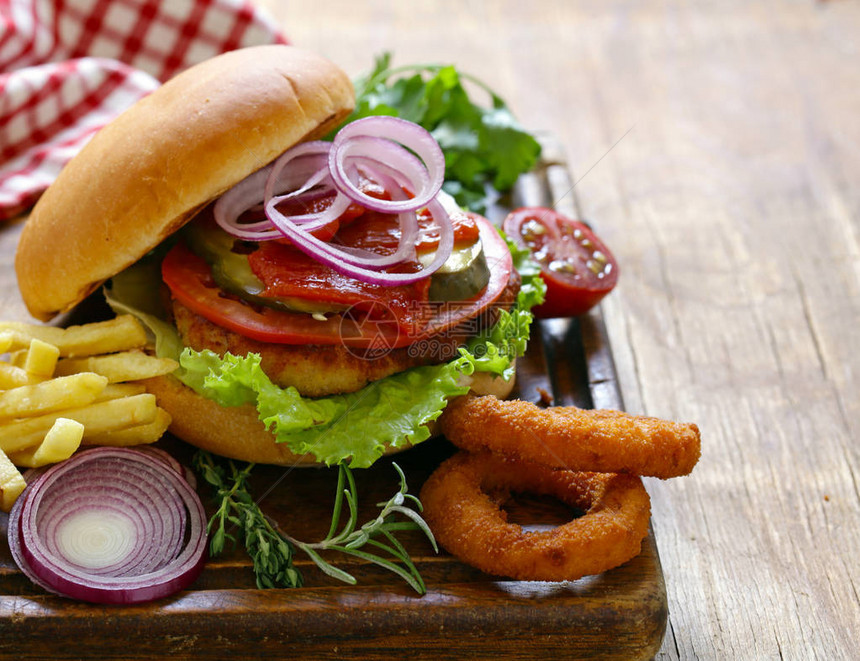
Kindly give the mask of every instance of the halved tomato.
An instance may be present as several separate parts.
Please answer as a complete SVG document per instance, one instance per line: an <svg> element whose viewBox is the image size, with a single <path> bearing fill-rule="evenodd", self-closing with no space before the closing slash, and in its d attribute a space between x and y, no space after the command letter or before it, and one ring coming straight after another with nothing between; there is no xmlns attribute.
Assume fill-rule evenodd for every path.
<svg viewBox="0 0 860 661"><path fill-rule="evenodd" d="M529 249L541 267L541 274L547 286L546 301L532 310L538 318L569 317L583 314L593 307L616 286L619 272L617 262L608 248L585 223L568 218L552 209L541 207L525 207L512 211L503 222L503 228L508 237L518 245Z"/></svg>

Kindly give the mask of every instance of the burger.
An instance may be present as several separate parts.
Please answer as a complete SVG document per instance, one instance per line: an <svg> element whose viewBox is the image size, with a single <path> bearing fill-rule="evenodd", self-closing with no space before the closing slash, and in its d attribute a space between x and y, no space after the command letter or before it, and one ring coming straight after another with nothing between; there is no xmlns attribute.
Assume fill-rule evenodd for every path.
<svg viewBox="0 0 860 661"><path fill-rule="evenodd" d="M369 466L382 454L404 449L431 436L434 423L450 398L470 392L507 396L513 385L514 362L527 340L531 292L516 268L517 256L488 220L460 209L440 191L439 148L420 127L390 117L344 123L354 107L353 85L343 71L322 57L292 46L276 45L232 51L185 70L103 128L67 166L39 200L22 231L15 263L22 298L33 316L47 322L101 289L115 312L135 314L152 332L154 352L175 358L180 366L173 375L147 380L147 387L172 417L170 432L193 445L227 457L259 463Z"/></svg>

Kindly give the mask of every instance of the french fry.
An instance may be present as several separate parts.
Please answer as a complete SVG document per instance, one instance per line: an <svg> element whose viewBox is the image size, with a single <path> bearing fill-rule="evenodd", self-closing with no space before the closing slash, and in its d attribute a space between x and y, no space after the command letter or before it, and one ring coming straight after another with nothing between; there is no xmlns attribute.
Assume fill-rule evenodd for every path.
<svg viewBox="0 0 860 661"><path fill-rule="evenodd" d="M166 358L158 358L147 354L139 350L131 350L112 354L77 358L65 358L57 363L55 373L58 376L68 375L80 372L94 372L107 377L110 383L140 380L171 373L178 367L176 361Z"/></svg>
<svg viewBox="0 0 860 661"><path fill-rule="evenodd" d="M109 384L96 398L93 403L137 395L147 392L145 386L139 383L119 383L117 384Z"/></svg>
<svg viewBox="0 0 860 661"><path fill-rule="evenodd" d="M27 351L26 349L20 349L13 351L9 352L9 364L19 368L23 369L26 361ZM18 341L23 341L19 336ZM17 344L14 346L18 346Z"/></svg>
<svg viewBox="0 0 860 661"><path fill-rule="evenodd" d="M151 423L156 417L158 409L154 395L147 393L127 397L123 397L95 403L85 406L18 420L0 425L0 449L7 453L12 453L39 445L58 417L70 418L84 425L84 438L110 431Z"/></svg>
<svg viewBox="0 0 860 661"><path fill-rule="evenodd" d="M59 348L54 345L43 341L37 338L33 338L30 343L23 366L23 369L30 374L47 378L53 376L59 355Z"/></svg>
<svg viewBox="0 0 860 661"><path fill-rule="evenodd" d="M10 351L12 346L15 342L15 335L9 330L0 332L0 354L6 353Z"/></svg>
<svg viewBox="0 0 860 661"><path fill-rule="evenodd" d="M153 443L159 440L167 430L172 420L170 415L164 409L158 408L156 412L156 417L153 422L123 429L96 434L90 434L85 440L84 445L98 445L120 447Z"/></svg>
<svg viewBox="0 0 860 661"><path fill-rule="evenodd" d="M29 373L22 368L6 362L0 361L0 390L5 390L22 386L35 384L44 381L44 378Z"/></svg>
<svg viewBox="0 0 860 661"><path fill-rule="evenodd" d="M17 466L33 468L59 462L69 458L80 447L85 427L79 422L66 418L58 418L51 427L42 442L37 447L9 454L9 459Z"/></svg>
<svg viewBox="0 0 860 661"><path fill-rule="evenodd" d="M81 373L69 376L55 378L32 385L21 386L0 393L0 420L22 417L27 417L70 408L76 408L91 403L104 390L108 383L107 377L91 373Z"/></svg>
<svg viewBox="0 0 860 661"><path fill-rule="evenodd" d="M18 469L7 456L7 455L0 450L0 508L5 512L9 512L20 494L21 494L26 486L26 482Z"/></svg>
<svg viewBox="0 0 860 661"><path fill-rule="evenodd" d="M31 340L35 338L57 346L62 357L87 356L117 352L141 347L146 344L147 339L144 327L132 315L122 315L110 320L65 328L37 325L20 322L0 322L0 333L9 333L12 338L10 347L6 351L28 348Z"/></svg>
<svg viewBox="0 0 860 661"><path fill-rule="evenodd" d="M141 350L147 340L143 326L129 314L107 321L62 328L13 322L0 322L0 354L6 354L0 362L0 504L10 506L26 485L16 466L36 467L68 459L82 444L124 446L155 442L164 434L171 421L170 414L157 406L155 397L139 381L172 372L178 367L175 361L153 357Z"/></svg>

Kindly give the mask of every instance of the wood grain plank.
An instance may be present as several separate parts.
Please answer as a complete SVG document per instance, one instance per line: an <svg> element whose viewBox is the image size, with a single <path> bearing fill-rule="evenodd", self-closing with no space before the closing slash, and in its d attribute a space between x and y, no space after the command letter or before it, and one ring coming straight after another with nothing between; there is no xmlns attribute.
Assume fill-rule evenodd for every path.
<svg viewBox="0 0 860 661"><path fill-rule="evenodd" d="M621 287L602 305L615 368L627 410L695 420L704 431L704 456L692 477L665 483L651 480L653 519L669 595L670 627L660 659L792 658L853 659L860 630L858 545L860 384L858 363L860 168L858 124L860 5L850 2L706 2L601 0L400 3L338 0L263 0L294 42L327 54L353 74L366 70L373 55L390 49L397 63L449 60L485 79L510 102L523 123L559 135L577 186L561 200L594 223L621 260Z"/></svg>
<svg viewBox="0 0 860 661"><path fill-rule="evenodd" d="M858 609L857 492L856 416L845 415L856 406L857 291L856 193L838 185L839 167L858 172L856 129L845 124L857 81L857 58L837 57L836 18L803 5L765 17L756 4L730 14L672 3L669 14L646 8L637 20L620 18L614 34L593 26L591 58L583 57L584 108L573 116L574 124L598 127L584 141L590 154L605 149L635 121L635 129L576 190L582 214L600 220L621 262L622 285L605 307L613 347L629 346L619 377L629 410L697 421L704 432L703 458L692 477L670 483L648 482L654 501L654 520L670 598L670 629L661 658L854 658L860 613Z"/></svg>

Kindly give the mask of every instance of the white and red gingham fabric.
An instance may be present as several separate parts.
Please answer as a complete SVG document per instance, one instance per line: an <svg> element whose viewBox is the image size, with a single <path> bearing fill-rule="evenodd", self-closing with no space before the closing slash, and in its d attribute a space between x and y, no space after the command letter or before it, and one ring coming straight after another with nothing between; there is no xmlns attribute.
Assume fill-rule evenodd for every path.
<svg viewBox="0 0 860 661"><path fill-rule="evenodd" d="M0 221L28 210L65 164L98 129L143 96L182 69L222 52L256 44L287 43L277 26L248 0L0 0Z"/></svg>

